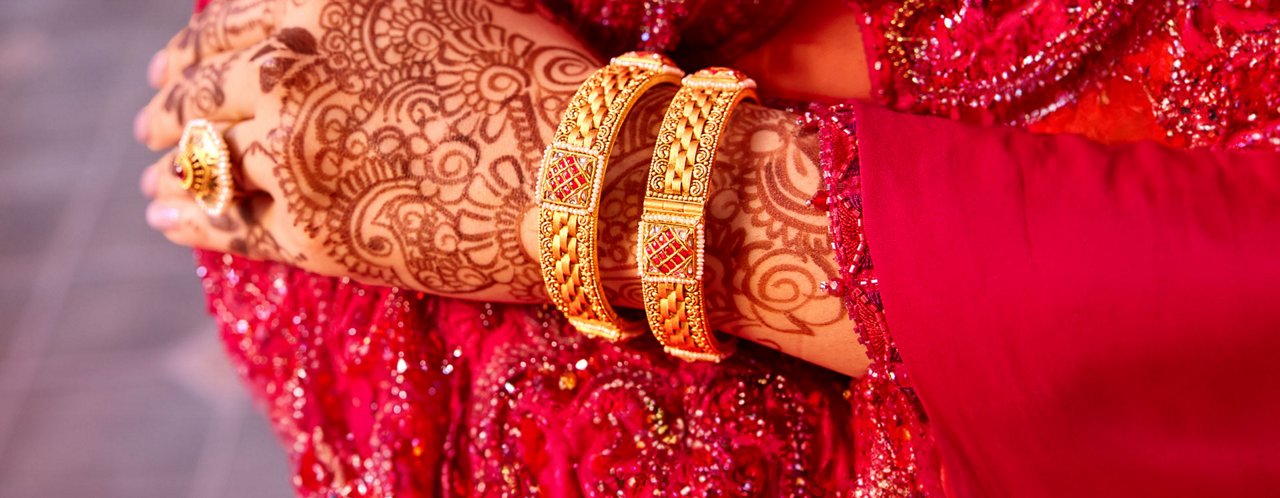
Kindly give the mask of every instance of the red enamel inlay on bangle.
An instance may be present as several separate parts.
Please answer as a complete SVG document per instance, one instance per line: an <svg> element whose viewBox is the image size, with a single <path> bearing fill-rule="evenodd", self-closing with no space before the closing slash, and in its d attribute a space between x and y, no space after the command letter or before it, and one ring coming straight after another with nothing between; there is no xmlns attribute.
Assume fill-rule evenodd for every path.
<svg viewBox="0 0 1280 498"><path fill-rule="evenodd" d="M564 155L552 163L551 170L548 175L548 191L555 200L568 203L585 203L585 199L582 199L591 185L591 179L587 170L588 164L584 164L589 160L573 155Z"/></svg>
<svg viewBox="0 0 1280 498"><path fill-rule="evenodd" d="M671 227L661 227L657 233L646 240L647 263L649 267L668 275L674 275L680 272L693 258L693 250L689 243L676 234Z"/></svg>

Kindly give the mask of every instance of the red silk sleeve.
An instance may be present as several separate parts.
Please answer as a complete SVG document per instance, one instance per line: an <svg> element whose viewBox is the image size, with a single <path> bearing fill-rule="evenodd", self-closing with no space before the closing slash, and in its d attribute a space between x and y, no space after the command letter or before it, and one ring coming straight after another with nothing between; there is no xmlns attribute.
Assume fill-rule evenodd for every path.
<svg viewBox="0 0 1280 498"><path fill-rule="evenodd" d="M957 496L1264 496L1280 489L1280 322L1280 154L1173 150L1146 143L1106 147L1072 136L1037 135L1009 129L977 127L864 106L858 110L867 238L876 260L887 321L937 437L947 487Z"/></svg>

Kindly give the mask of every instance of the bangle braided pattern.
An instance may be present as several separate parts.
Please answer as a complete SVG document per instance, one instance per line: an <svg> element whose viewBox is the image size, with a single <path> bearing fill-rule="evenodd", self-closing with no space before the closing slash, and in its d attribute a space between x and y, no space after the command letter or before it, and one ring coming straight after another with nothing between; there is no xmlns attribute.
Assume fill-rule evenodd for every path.
<svg viewBox="0 0 1280 498"><path fill-rule="evenodd" d="M685 79L685 85L674 97L660 129L648 178L644 210L638 240L637 256L647 317L655 336L670 354L691 361L718 361L730 353L716 341L706 316L702 279L705 242L705 205L709 195L711 174L719 139L736 105L746 99L755 100L754 82L734 70L714 68L703 70Z"/></svg>
<svg viewBox="0 0 1280 498"><path fill-rule="evenodd" d="M621 123L640 96L649 89L659 84L677 84L682 74L670 61L658 55L633 52L619 57L587 79L570 101L551 146L547 149L538 179L540 261L544 280L553 302L579 331L590 336L614 340L628 339L644 331L642 323L622 319L605 298L600 278L597 252L598 206L607 162Z"/></svg>

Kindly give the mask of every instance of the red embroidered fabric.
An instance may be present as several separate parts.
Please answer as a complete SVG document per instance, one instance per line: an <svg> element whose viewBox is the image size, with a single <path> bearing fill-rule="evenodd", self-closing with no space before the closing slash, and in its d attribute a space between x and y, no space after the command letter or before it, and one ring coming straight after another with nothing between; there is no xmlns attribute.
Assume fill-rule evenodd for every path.
<svg viewBox="0 0 1280 498"><path fill-rule="evenodd" d="M748 343L731 359L718 365L675 362L649 339L618 346L582 338L548 307L471 303L313 275L287 266L197 251L198 272L232 361L266 409L295 466L294 485L300 496L855 496L857 488L855 430L849 379ZM681 43L678 53L693 59L705 48L693 36L678 41L674 29L701 31L705 37L726 29L705 20L743 19L744 13L785 11L785 3L761 6L706 2L688 10L674 2L615 2L582 1L565 13L573 23L615 36L632 32L650 49ZM743 33L766 33L759 24Z"/></svg>
<svg viewBox="0 0 1280 498"><path fill-rule="evenodd" d="M725 63L748 51L783 23L798 4L798 0L745 1L741 0L542 0L542 4L567 21L568 25L588 39L602 56L611 56L628 50L667 51L682 67L695 68Z"/></svg>
<svg viewBox="0 0 1280 498"><path fill-rule="evenodd" d="M849 106L810 106L804 121L820 128L834 248L843 268L829 286L845 296L874 362L870 373L855 382L750 345L722 366L674 364L648 342L623 348L581 339L544 307L468 303L311 275L286 266L198 251L198 270L230 355L248 384L264 403L296 466L295 485L301 496L599 496L603 495L784 496L937 496L944 485L930 430L883 317L871 256L862 234L856 114ZM911 0L859 4L878 98L892 108L984 123L1016 124L1039 131L1080 133L1104 142L1152 138L1177 146L1274 147L1278 140L1276 8L1247 3L1136 4L1132 1L933 3ZM677 58L694 61L741 50L784 18L791 2L638 0L564 0L545 3L605 49L676 47ZM743 34L727 47L710 42L728 29Z"/></svg>
<svg viewBox="0 0 1280 498"><path fill-rule="evenodd" d="M1280 487L1280 463L1265 457L1279 447L1280 367L1274 359L1280 345L1280 199L1280 153L1176 150L1147 142L1105 146L1070 135L1048 135L982 127L866 107L859 110L867 237L875 251L885 311L913 388L925 408L950 497L1269 497Z"/></svg>
<svg viewBox="0 0 1280 498"><path fill-rule="evenodd" d="M854 0L849 3L861 16L876 100L892 109L974 122L1025 125L1035 131L1080 133L1104 144L1149 139L1179 147L1273 148L1280 143L1280 59L1274 56L1280 48L1280 3L1248 0L1212 0L1192 2L1137 2L1133 0L1072 0L1061 2L1006 1L977 4L961 0L926 2L919 0L868 1Z"/></svg>
<svg viewBox="0 0 1280 498"><path fill-rule="evenodd" d="M916 458L889 475L908 476L914 467L927 488L934 459L943 461L942 486L956 496L1054 496L1255 494L1274 487L1276 472L1265 465L1242 464L1239 457L1262 446L1234 436L1200 442L1218 446L1190 449L1174 434L1135 429L1127 439L1108 438L1105 432L1121 430L1125 415L1161 419L1153 410L1166 405L1189 431L1212 409L1214 393L1193 393L1174 402L1160 395L1117 397L1115 406L1130 406L1079 439L1054 441L1060 451L1032 458L1057 433L1070 433L1082 423L1062 408L1067 421L1031 421L1053 402L1050 389L1074 371L1046 367L1045 355L1072 357L1092 347L1085 335L1063 331L1071 340L1059 347L1002 355L1008 339L985 331L1018 331L1024 341L1052 332L1052 326L1029 326L1053 314L1024 311L1036 300L1029 294L1002 315L992 306L956 306L976 299L965 285L1007 289L1023 275L969 272L963 257L998 260L997 269L1016 262L991 256L1031 242L990 238L986 246L956 233L954 227L977 225L997 211L971 210L963 221L927 209L957 209L966 204L939 202L949 194L920 178L962 156L949 187L967 186L963 199L994 199L1002 184L993 181L1010 162L987 162L987 158L1003 158L1028 170L1010 181L1026 190L1030 171L1076 168L1080 173L1058 188L1083 190L1104 162L1095 148L1058 147L1004 130L963 128L860 108L852 113L873 117L874 133L858 135L874 147L879 191L877 236L891 250L897 310L886 322L904 324L917 364L903 363L894 337L884 328L861 332L876 361L871 373L890 371L895 381L871 386L889 394L894 383L902 391L889 399L912 401L889 413L880 427L926 428L925 444L901 444L881 436L885 446ZM854 2L862 18L876 99L887 108L981 124L1001 123L1047 133L1077 133L1106 144L1151 140L1177 147L1277 150L1280 146L1280 58L1280 7L1271 2L1215 1L1174 3L1118 1L1018 2L925 1ZM1224 156L1139 154L1122 148L1109 151L1110 168L1173 168L1165 180L1155 174L1145 187L1147 197L1161 197L1154 185L1199 175L1214 165L1232 162ZM842 278L852 306L880 296L870 264L849 264ZM1232 333L1251 344L1261 343L1259 324L1275 323L1247 305L1231 312ZM1125 384L1135 392L1152 393L1171 383L1147 382L1152 374L1117 369L1116 377L1095 396L1113 395ZM1219 368L1200 378L1238 378L1271 384L1275 373L1260 374L1258 359ZM928 374L920 397L946 421L936 426L906 407L918 398L906 369ZM832 234L845 261L869 255L849 248L868 241L843 228ZM1115 334L1149 338L1151 331L1115 328L1116 323L1158 324L1151 313L1132 322L1105 322ZM1264 161L1253 159L1216 175L1219 184ZM1151 337L1146 346L1155 351L1173 350L1177 337ZM1239 282L1227 295L1251 296L1259 287ZM847 212L862 216L861 192L850 195ZM1169 213L1148 212L1141 220L1177 223ZM1103 306L1144 303L1145 295L1107 301ZM1114 205L1112 211L1096 214L1101 224L1124 215ZM1160 281L1160 273L1132 274L1137 282ZM1114 444L1108 455L1089 445L1100 439ZM1042 208L1040 197L1024 191L1015 196ZM969 309L978 320L964 325L956 309ZM1133 453L1134 460L1106 465L1107 458ZM1108 240L1081 229L1074 240ZM1269 209L1260 204L1237 220L1249 219ZM1121 273L1099 272L1089 273L1120 283ZM1163 360L1158 353L1131 364L1152 364ZM1198 200L1218 195L1207 182ZM1084 210L1072 210L1076 223L1089 219ZM1266 190L1269 176L1261 174L1256 189ZM940 248L926 243L957 235ZM832 211L833 231L841 225L841 214ZM1052 289L1042 282L1027 282L1031 289ZM984 366L978 369L957 360L956 355ZM946 146L967 151L947 156ZM1260 236L1251 251L1270 242ZM1100 324L1082 330L1110 331ZM1240 269L1225 265L1222 276ZM1026 378L1008 378L1020 370Z"/></svg>
<svg viewBox="0 0 1280 498"><path fill-rule="evenodd" d="M866 348L871 364L867 372L853 383L851 390L854 409L857 491L860 496L942 496L941 467L934 453L934 446L925 414L915 395L887 327L877 279L863 227L861 177L855 106L848 104L830 105L814 104L799 110L803 126L818 129L821 144L820 157L825 187L810 202L828 212L830 237L840 275L822 285L826 290L841 296L854 322L857 338Z"/></svg>
<svg viewBox="0 0 1280 498"><path fill-rule="evenodd" d="M315 276L286 266L203 252L197 259L211 308L238 369L266 408L296 467L295 485L302 496L652 496L684 493L695 496L850 496L853 488L853 443L850 406L843 394L849 380L752 344L723 364L687 364L670 358L652 340L623 346L582 338L549 307L472 303Z"/></svg>

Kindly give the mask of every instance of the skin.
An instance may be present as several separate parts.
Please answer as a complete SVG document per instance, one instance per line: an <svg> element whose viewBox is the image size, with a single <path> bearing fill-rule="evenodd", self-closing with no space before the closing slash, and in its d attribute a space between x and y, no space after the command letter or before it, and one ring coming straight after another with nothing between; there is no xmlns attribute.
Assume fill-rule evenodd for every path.
<svg viewBox="0 0 1280 498"><path fill-rule="evenodd" d="M288 263L313 272L460 298L518 302L547 301L536 256L536 213L532 195L538 161L559 120L559 111L581 81L603 63L559 26L516 1L421 0L381 3L368 0L219 0L197 17L157 57L150 74L159 91L136 122L140 140L157 151L174 147L186 121L204 116L225 133L243 196L227 214L213 219L200 211L172 173L172 151L146 170L142 190L154 198L147 220L175 243ZM804 202L821 187L817 138L786 112L744 104L723 134L708 215L707 283L713 321L722 330L847 374L865 371L866 356L855 340L839 299L820 290L818 284L837 273L828 245L826 216ZM602 236L601 264L605 283L617 306L640 307L634 252L644 173L670 91L647 95L625 122L612 156L601 206ZM797 47L849 42L847 31L794 29L794 23L775 39L739 62L788 95L812 96L827 83L768 69L822 52Z"/></svg>

